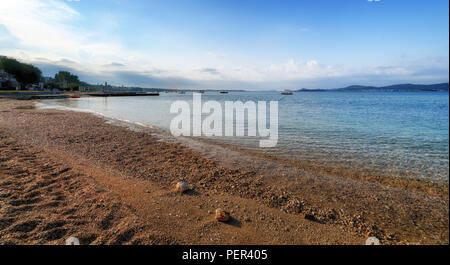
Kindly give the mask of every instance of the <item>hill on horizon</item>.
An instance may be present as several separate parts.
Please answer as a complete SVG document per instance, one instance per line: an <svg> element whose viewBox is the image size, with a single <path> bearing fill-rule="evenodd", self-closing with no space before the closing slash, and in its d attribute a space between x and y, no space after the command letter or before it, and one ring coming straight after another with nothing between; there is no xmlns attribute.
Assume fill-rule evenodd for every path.
<svg viewBox="0 0 450 265"><path fill-rule="evenodd" d="M330 89L301 89L294 92L320 91L334 91L357 92L449 92L449 83L440 83L438 84L425 85L415 84L400 84L380 87L370 86L354 85L342 88Z"/></svg>

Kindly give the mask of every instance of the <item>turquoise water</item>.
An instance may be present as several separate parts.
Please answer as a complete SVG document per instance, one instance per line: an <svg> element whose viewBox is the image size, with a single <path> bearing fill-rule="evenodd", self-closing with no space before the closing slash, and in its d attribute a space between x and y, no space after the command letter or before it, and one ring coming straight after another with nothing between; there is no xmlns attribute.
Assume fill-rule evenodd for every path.
<svg viewBox="0 0 450 265"><path fill-rule="evenodd" d="M214 140L266 153L295 161L299 161L320 166L355 169L362 171L375 171L383 175L402 177L423 178L447 182L449 177L449 94L436 92L420 93L316 92L308 92L296 93L291 96L283 96L275 92L239 92L223 94L209 92L202 95L202 101L212 100L221 101L268 101L275 100L279 101L279 140L276 148L260 149L258 139L245 137L234 137L214 138ZM168 129L171 120L177 114L170 114L170 105L176 100L192 101L192 94L163 93L158 97L87 98L45 101L46 104L99 112L108 116Z"/></svg>

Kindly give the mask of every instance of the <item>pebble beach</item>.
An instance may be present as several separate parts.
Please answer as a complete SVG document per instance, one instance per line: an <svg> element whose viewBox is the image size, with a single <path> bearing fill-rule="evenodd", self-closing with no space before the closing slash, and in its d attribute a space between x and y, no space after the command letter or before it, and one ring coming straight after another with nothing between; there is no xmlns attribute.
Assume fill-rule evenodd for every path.
<svg viewBox="0 0 450 265"><path fill-rule="evenodd" d="M449 206L448 183L437 183L413 179L393 180L371 176L355 177L301 165L284 164L266 157L254 157L239 150L229 150L226 146L194 148L189 145L156 137L151 128L130 128L87 113L60 110L35 108L36 101L20 101L0 98L0 244L64 244L69 237L77 237L81 244L201 244L277 244L314 245L340 244L363 245L368 237L376 237L383 244L449 244ZM234 165L222 159L234 152L245 155L262 167ZM214 155L206 155L203 151L214 150Z"/></svg>

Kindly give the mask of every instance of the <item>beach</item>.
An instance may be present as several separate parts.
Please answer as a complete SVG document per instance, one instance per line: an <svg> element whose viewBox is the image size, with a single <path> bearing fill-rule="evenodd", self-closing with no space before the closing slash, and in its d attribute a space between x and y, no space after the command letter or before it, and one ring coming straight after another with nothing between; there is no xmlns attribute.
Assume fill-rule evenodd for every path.
<svg viewBox="0 0 450 265"><path fill-rule="evenodd" d="M63 244L68 237L75 236L84 244L320 244L365 244L366 238L376 236L382 244L449 244L449 206L448 183L437 183L431 181L346 174L300 164L291 164L225 146L201 144L192 140L184 143L155 136L151 128L115 123L89 113L35 108L35 101L20 101L0 98L0 244ZM228 223L217 222L213 214L218 207L230 213L231 219ZM192 189L182 195L174 190L175 184L184 180Z"/></svg>

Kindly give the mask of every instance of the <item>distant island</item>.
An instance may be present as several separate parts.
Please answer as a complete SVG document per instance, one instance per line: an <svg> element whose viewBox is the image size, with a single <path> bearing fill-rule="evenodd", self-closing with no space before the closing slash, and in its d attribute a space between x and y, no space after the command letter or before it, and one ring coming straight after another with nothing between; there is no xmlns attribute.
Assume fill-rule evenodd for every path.
<svg viewBox="0 0 450 265"><path fill-rule="evenodd" d="M370 86L366 86L354 85L343 88L329 89L308 89L304 88L294 91L297 92L310 92L314 91L319 92L335 91L348 92L449 92L449 83L441 83L439 84L424 85L412 84L402 84L380 87Z"/></svg>

